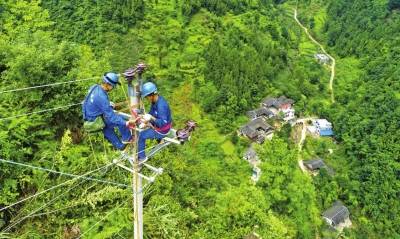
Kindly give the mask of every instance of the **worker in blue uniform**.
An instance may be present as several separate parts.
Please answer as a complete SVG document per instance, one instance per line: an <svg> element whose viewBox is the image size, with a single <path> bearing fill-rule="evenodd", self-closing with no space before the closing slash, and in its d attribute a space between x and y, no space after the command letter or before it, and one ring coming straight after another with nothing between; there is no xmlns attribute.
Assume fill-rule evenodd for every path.
<svg viewBox="0 0 400 239"><path fill-rule="evenodd" d="M122 116L115 113L108 96L108 92L109 92L117 86L115 85L120 85L119 80L118 74L110 72L103 75L103 83L94 85L90 88L89 92L84 101L82 108L84 120L92 122L96 120L97 117L102 117L104 122L105 126L102 130L105 137L116 149L123 150L126 146L132 139L130 128L135 126L135 122L131 120L125 120ZM121 135L122 141L120 139L117 135L113 129L117 127Z"/></svg>
<svg viewBox="0 0 400 239"><path fill-rule="evenodd" d="M147 160L146 156L144 151L146 146L146 139L153 139L160 140L166 136L170 130L172 125L172 120L170 108L168 103L163 97L158 94L156 85L151 82L147 82L142 86L141 93L142 98L146 98L151 104L151 107L149 113L141 116L141 120L145 125L149 126L149 128L139 133L138 150L138 157L140 162L143 162Z"/></svg>

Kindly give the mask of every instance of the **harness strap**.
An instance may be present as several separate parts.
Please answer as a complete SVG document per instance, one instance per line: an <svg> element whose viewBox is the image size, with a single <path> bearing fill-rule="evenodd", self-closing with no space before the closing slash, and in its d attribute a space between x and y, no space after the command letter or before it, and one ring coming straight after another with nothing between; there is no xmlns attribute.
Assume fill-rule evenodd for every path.
<svg viewBox="0 0 400 239"><path fill-rule="evenodd" d="M154 130L160 133L165 134L169 132L172 126L172 123L169 123L165 125L164 126L159 128L155 126L154 125Z"/></svg>

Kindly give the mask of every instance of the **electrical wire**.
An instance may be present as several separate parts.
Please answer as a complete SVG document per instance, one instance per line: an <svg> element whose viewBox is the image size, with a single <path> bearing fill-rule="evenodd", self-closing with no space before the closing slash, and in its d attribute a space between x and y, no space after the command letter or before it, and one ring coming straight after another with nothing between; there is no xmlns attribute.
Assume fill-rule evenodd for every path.
<svg viewBox="0 0 400 239"><path fill-rule="evenodd" d="M32 215L29 216L29 218L40 216L42 216L52 214L57 212L62 211L66 209L72 208L78 206L76 205L72 205L70 206L69 206L62 208L51 211L40 213ZM28 218L28 216L25 217Z"/></svg>
<svg viewBox="0 0 400 239"><path fill-rule="evenodd" d="M108 168L113 165L118 163L125 159L123 156L120 156L114 161L103 166L88 172L82 175L79 175L76 177L59 184L35 194L20 200L16 202L4 207L0 209L0 212L26 201L32 198L34 198L42 194L60 187L70 182L75 180L84 178L88 175L101 170L104 169ZM136 155L147 150L151 149L157 146L158 145L154 145L136 153Z"/></svg>
<svg viewBox="0 0 400 239"><path fill-rule="evenodd" d="M0 121L2 121L17 118L30 115L43 113L51 111L53 111L61 109L73 107L72 106L80 105L83 103L74 103L76 104L71 104L63 106L61 106L53 108L42 110L28 113L16 115L8 117L0 118Z"/></svg>
<svg viewBox="0 0 400 239"><path fill-rule="evenodd" d="M121 209L119 208L123 205L122 204L116 207L112 210L109 212L103 217L89 228L89 229L82 233L78 238L78 239L80 238L92 230L93 230L94 227L98 224L104 220L109 216L115 212L118 210L116 209ZM129 198L125 203L131 200Z"/></svg>
<svg viewBox="0 0 400 239"><path fill-rule="evenodd" d="M76 185L70 188L66 191L63 191L63 193L59 194L51 200L47 202L43 205L33 211L26 216L21 218L17 221L13 223L14 224L8 226L8 227L3 230L5 232L9 231L10 229L17 225L21 222L27 218L28 218L35 213L41 210L55 201L62 196L69 192L73 189L79 186L79 185L84 183L86 181L81 181Z"/></svg>
<svg viewBox="0 0 400 239"><path fill-rule="evenodd" d="M57 171L50 169L40 167L26 164L21 163L9 160L1 159L0 158L0 162L6 163L19 166L30 168L32 169L44 171L61 175L71 177L77 178L75 177L80 177L80 175L76 175L74 174ZM128 185L115 182L106 180L96 179L98 178L86 177L82 177L82 179L104 183L122 187L128 187Z"/></svg>
<svg viewBox="0 0 400 239"><path fill-rule="evenodd" d="M78 239L82 237L82 236L86 234L94 228L95 226L106 218L117 210L117 209L121 208L122 204L120 205L116 208L115 208L102 218L94 224L86 231L79 236ZM142 189L142 191L141 193L145 194L144 193L148 192L151 184L146 184ZM130 201L131 199L129 198L126 202Z"/></svg>
<svg viewBox="0 0 400 239"><path fill-rule="evenodd" d="M24 217L22 220L26 220L25 219L34 217L39 216L46 215L60 211L77 206L78 205L74 205L70 206L55 210L48 212L40 213L36 214L34 214L40 210L37 210ZM89 189L94 187L95 186L97 182L96 183L92 185L85 189L88 190L89 190ZM47 205L49 204L49 202L44 205L48 204ZM81 184L80 182L78 185ZM87 180L87 178L84 179ZM69 192L71 190L70 188ZM103 175L105 174L104 172ZM84 182L83 180L82 183ZM75 185L74 188L76 187Z"/></svg>
<svg viewBox="0 0 400 239"><path fill-rule="evenodd" d="M60 85L70 83L86 81L95 79L99 78L98 75L97 77L93 77L82 79L74 80L70 81L58 82L50 84L40 85L29 87L14 89L12 89L0 91L0 94L7 93L22 91L41 88L47 87Z"/></svg>
<svg viewBox="0 0 400 239"><path fill-rule="evenodd" d="M19 204L25 201L38 196L42 194L52 190L60 187L68 183L78 179L83 178L90 174L101 170L105 168L107 168L116 163L117 163L122 160L122 155L116 162L112 162L108 164L94 170L88 172L75 178L68 180L60 184L54 186L48 189L41 191L40 192L23 199L4 207L0 209L0 212L5 210L9 208Z"/></svg>

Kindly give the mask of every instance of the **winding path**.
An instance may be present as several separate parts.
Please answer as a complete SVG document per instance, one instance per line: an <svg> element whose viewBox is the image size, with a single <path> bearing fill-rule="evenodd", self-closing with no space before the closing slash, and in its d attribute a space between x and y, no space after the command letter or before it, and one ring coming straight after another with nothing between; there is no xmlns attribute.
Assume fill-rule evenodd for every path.
<svg viewBox="0 0 400 239"><path fill-rule="evenodd" d="M329 88L331 95L331 102L333 103L335 102L333 84L335 76L335 72L336 60L331 55L327 53L325 49L319 42L315 40L311 34L309 33L307 28L303 26L301 22L298 20L297 15L297 9L294 9L294 18L297 23L305 32L311 41L312 41L317 45L318 45L324 54L325 54L330 58L331 62L330 68L331 70L331 75L329 84Z"/></svg>
<svg viewBox="0 0 400 239"><path fill-rule="evenodd" d="M310 120L311 120L315 119L311 117L307 118L298 119L296 122L297 123L301 123L303 125L302 128L301 137L298 144L298 147L299 153L302 149L303 143L306 137L306 130L307 132L306 122Z"/></svg>
<svg viewBox="0 0 400 239"><path fill-rule="evenodd" d="M300 139L298 145L298 150L299 152L298 157L299 155L298 164L299 166L302 171L305 172L307 171L303 164L303 161L302 161L300 152L302 151L303 144L306 137L306 135L307 127L306 122L315 118L308 117L310 118L305 118L299 119L295 122L297 123L301 123L302 125L302 130Z"/></svg>

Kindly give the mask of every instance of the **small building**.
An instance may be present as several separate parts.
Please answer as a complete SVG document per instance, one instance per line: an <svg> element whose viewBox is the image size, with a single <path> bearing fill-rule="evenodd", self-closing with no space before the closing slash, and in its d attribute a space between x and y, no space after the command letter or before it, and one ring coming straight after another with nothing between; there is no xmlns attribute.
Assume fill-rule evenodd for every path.
<svg viewBox="0 0 400 239"><path fill-rule="evenodd" d="M255 166L256 167L253 167L252 171L252 175L251 179L255 184L258 181L261 175L261 169Z"/></svg>
<svg viewBox="0 0 400 239"><path fill-rule="evenodd" d="M258 156L256 152L253 147L250 146L245 153L243 157L243 159L247 160L248 161L255 159L258 159Z"/></svg>
<svg viewBox="0 0 400 239"><path fill-rule="evenodd" d="M339 201L336 201L332 207L325 211L322 215L323 219L331 226L335 228L339 226L341 225L339 224L351 224L349 217L350 214L348 209Z"/></svg>
<svg viewBox="0 0 400 239"><path fill-rule="evenodd" d="M319 170L323 168L327 171L329 175L333 175L334 173L333 169L327 166L324 161L320 158L315 158L315 159L304 161L302 162L306 169L312 172L314 176L317 175Z"/></svg>
<svg viewBox="0 0 400 239"><path fill-rule="evenodd" d="M274 115L275 116L279 116L280 113L283 114L283 118L286 122L295 118L295 111L293 107L294 101L291 99L284 97L286 96L282 96L278 98L273 98L269 97L264 99L261 105L271 111Z"/></svg>
<svg viewBox="0 0 400 239"><path fill-rule="evenodd" d="M319 54L315 54L314 56L317 61L321 64L328 64L330 62L330 58L325 54L317 53Z"/></svg>
<svg viewBox="0 0 400 239"><path fill-rule="evenodd" d="M261 118L258 118L253 120L241 128L239 130L239 134L247 137L253 141L255 141L259 143L263 143L265 140L265 138L271 138L273 133L273 129L265 120Z"/></svg>
<svg viewBox="0 0 400 239"><path fill-rule="evenodd" d="M325 119L318 119L313 121L313 126L315 126L315 133L320 136L333 136L334 134L333 130L332 125L330 122Z"/></svg>
<svg viewBox="0 0 400 239"><path fill-rule="evenodd" d="M267 118L265 119L272 118L274 115L274 113L268 109L264 107L261 107L261 108L254 110L249 111L247 112L247 116L252 120L256 119L257 118L262 117Z"/></svg>
<svg viewBox="0 0 400 239"><path fill-rule="evenodd" d="M318 158L316 159L304 161L303 162L304 165L308 170L315 171L326 167L326 165L322 159Z"/></svg>

